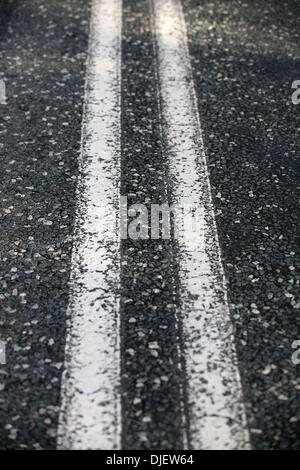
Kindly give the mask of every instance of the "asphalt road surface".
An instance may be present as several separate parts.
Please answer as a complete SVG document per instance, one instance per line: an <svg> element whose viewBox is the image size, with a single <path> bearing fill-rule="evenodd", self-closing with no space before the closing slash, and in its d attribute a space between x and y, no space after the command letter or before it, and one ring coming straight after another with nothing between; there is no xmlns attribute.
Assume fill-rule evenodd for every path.
<svg viewBox="0 0 300 470"><path fill-rule="evenodd" d="M8 0L0 4L0 153L1 164L0 255L0 449L189 449L300 449L299 182L299 156L300 98L295 81L300 80L300 6L296 0L62 0ZM166 213L154 212L167 207Z"/></svg>

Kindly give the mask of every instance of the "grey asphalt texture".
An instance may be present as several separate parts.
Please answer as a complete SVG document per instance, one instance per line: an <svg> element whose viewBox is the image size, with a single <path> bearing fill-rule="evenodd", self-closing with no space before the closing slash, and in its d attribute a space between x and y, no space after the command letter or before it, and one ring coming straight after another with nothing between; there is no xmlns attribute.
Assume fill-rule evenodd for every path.
<svg viewBox="0 0 300 470"><path fill-rule="evenodd" d="M262 0L225 1L183 0L192 65L228 292L252 445L258 449L300 449L300 366L291 362L293 340L300 340L299 293L299 106L291 103L292 82L300 77L300 9L296 1ZM7 342L7 364L0 367L0 449L55 449L61 374L63 365L76 187L90 4L83 0L29 0L25 2L9 0L0 7L0 77L6 80L7 105L0 105L1 218L0 233L0 338ZM122 242L122 292L121 315L123 447L127 449L179 449L183 444L181 390L184 398L184 368L179 354L181 335L174 317L176 299L176 267L172 242L129 241ZM122 164L121 193L129 195L129 204L139 202L165 202L170 187L161 150L157 93L156 65L148 1L123 0L122 81Z"/></svg>
<svg viewBox="0 0 300 470"><path fill-rule="evenodd" d="M183 447L182 434L181 391L184 380L180 371L181 363L179 350L180 334L175 316L175 286L173 281L176 276L173 252L175 248L170 240L133 240L129 238L122 241L121 300L122 381L123 449L179 449ZM166 163L162 154L157 93L156 67L151 24L151 4L147 2L135 2L124 0L123 5L122 81L122 97L121 106L122 118L121 155L121 194L128 197L128 209L132 204L146 203L150 215L150 204L161 204L166 202L167 188ZM130 217L129 224L134 220Z"/></svg>
<svg viewBox="0 0 300 470"><path fill-rule="evenodd" d="M0 250L1 262L0 281L1 309L0 326L1 338L7 342L7 365L1 368L5 373L1 378L4 389L0 393L0 447L4 449L50 449L55 447L61 372L64 356L64 345L73 226L78 153L79 149L89 15L87 2L74 0L59 2L29 0L8 2L0 8L0 25L1 73L6 82L7 105L0 105L1 147L1 225Z"/></svg>
<svg viewBox="0 0 300 470"><path fill-rule="evenodd" d="M299 107L291 102L291 84L300 74L299 48L300 44L300 11L298 2L258 1L183 2L189 37L189 43L202 127L210 174L216 218L231 306L232 319L236 328L236 341L253 447L260 449L300 449L300 410L299 395L300 389L299 366L291 363L292 343L300 337L299 294L299 123Z"/></svg>

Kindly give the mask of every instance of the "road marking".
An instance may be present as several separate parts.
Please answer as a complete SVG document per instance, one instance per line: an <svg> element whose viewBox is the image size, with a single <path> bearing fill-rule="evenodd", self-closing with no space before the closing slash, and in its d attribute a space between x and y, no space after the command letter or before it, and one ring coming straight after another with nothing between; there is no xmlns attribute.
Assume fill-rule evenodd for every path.
<svg viewBox="0 0 300 470"><path fill-rule="evenodd" d="M81 178L78 187L78 208L76 230L76 243L73 250L71 279L72 283L72 294L69 307L70 323L66 340L65 361L61 390L62 400L58 431L58 449L119 449L121 440L121 419L119 383L120 379L119 324L120 244L119 233L120 127L121 59L121 26L122 4L121 0L93 0L92 4L84 113L83 117L80 168Z"/></svg>
<svg viewBox="0 0 300 470"><path fill-rule="evenodd" d="M187 378L188 440L191 449L249 449L249 441L232 328L227 301L225 283L211 197L209 179L201 132L199 117L188 49L186 27L181 5L178 0L153 0L161 107L162 129L165 142L165 151L168 158L170 179L173 183L173 195L175 204L182 208L187 202L201 214L198 227L198 235L187 237L182 228L178 233L181 313L183 325L185 366Z"/></svg>

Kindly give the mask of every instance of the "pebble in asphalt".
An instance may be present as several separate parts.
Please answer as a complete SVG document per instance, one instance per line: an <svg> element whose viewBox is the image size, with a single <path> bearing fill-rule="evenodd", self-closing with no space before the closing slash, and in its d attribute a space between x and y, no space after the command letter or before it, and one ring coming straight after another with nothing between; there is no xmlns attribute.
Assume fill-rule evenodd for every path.
<svg viewBox="0 0 300 470"><path fill-rule="evenodd" d="M173 262L173 245L171 240L133 240L129 238L122 243L122 300L121 308L123 423L123 447L129 449L167 449L182 448L181 398L180 394L182 378L178 348L180 332L177 328L174 300L174 278L177 272ZM150 204L167 203L166 166L161 148L154 49L151 27L151 10L149 2L133 2L125 0L123 4L122 85L122 171L121 194L128 196L128 208L133 204L146 203L150 214Z"/></svg>

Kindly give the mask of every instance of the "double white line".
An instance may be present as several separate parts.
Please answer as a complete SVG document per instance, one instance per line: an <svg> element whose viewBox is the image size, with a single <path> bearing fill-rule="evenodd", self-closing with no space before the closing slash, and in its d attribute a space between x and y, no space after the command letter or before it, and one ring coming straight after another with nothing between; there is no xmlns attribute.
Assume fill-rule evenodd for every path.
<svg viewBox="0 0 300 470"><path fill-rule="evenodd" d="M120 280L120 240L118 235L119 211L120 152L121 36L121 0L95 0L92 7L83 123L80 168L81 177L78 189L78 209L76 231L76 243L74 247L72 263L72 295L69 308L70 325L66 341L65 364L61 389L62 401L58 432L58 449L111 449L120 448L121 423L119 383L120 379L119 324L119 301L118 292Z"/></svg>
<svg viewBox="0 0 300 470"><path fill-rule="evenodd" d="M81 175L78 191L77 241L74 248L72 268L72 296L69 309L70 324L66 342L65 367L62 380L62 401L58 433L58 449L119 449L121 444L119 317L120 251L119 224L120 140L121 44L121 0L94 0L92 10L84 117L82 130ZM176 0L153 0L154 29L156 37L162 128L169 168L169 175L174 181L174 199L179 206L186 202L196 207L204 207L199 240L190 244L182 232L179 236L179 266L181 311L179 316L182 320L187 386L188 423L187 442L190 449L247 449L249 445L242 396L217 235L210 193L209 181L187 43L186 27L180 2Z"/></svg>

